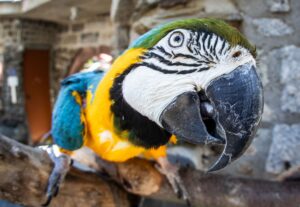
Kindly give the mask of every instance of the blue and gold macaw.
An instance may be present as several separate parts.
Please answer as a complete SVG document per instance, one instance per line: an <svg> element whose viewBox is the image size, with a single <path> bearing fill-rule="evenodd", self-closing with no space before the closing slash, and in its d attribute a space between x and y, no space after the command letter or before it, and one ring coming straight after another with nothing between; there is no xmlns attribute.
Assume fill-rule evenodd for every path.
<svg viewBox="0 0 300 207"><path fill-rule="evenodd" d="M255 134L262 115L263 103L262 87L261 82L256 72L255 49L242 34L221 20L211 19L187 19L164 24L151 30L137 39L113 64L111 68L107 73L99 72L91 72L75 74L64 80L53 111L52 128L52 135L61 152L67 155L84 146L91 149L104 160L116 162L122 162L137 156L157 160L173 187L177 192L181 191L184 198L189 198L176 173L168 168L169 164L166 159L167 144L179 141L185 141L192 144L224 144L224 149L219 158L209 171L213 171L221 169L240 156L251 142ZM49 180L48 196L52 197L54 190L54 180Z"/></svg>

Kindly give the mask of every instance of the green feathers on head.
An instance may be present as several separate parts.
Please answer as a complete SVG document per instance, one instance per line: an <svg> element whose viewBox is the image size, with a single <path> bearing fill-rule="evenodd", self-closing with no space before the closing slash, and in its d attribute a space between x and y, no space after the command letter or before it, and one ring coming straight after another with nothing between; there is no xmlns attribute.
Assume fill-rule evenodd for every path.
<svg viewBox="0 0 300 207"><path fill-rule="evenodd" d="M229 42L231 46L240 45L244 47L249 50L251 54L255 57L256 55L256 48L235 28L229 25L222 20L207 18L201 19L190 19L180 20L164 24L157 27L151 30L140 37L136 41L132 43L131 48L145 48L147 49L152 47L161 39L171 31L177 29L185 29L195 31L199 31L213 33L223 38Z"/></svg>

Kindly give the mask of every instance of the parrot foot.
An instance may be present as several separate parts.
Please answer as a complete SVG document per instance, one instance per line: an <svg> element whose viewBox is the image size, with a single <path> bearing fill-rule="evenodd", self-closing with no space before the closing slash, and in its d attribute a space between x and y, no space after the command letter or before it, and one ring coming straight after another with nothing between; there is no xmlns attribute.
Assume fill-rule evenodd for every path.
<svg viewBox="0 0 300 207"><path fill-rule="evenodd" d="M158 164L156 167L160 173L161 173L166 176L173 190L177 196L179 198L184 200L188 206L191 206L190 200L190 196L186 189L184 184L179 174L179 166L170 163L166 157L162 158L160 158L157 160Z"/></svg>
<svg viewBox="0 0 300 207"><path fill-rule="evenodd" d="M72 163L71 157L67 155L60 152L58 146L56 145L52 145L51 147L47 146L48 147L39 147L46 151L51 159L54 163L54 167L48 180L47 190L46 195L47 199L45 203L41 205L43 206L47 206L51 203L52 198L57 196L59 189L60 186L69 170Z"/></svg>

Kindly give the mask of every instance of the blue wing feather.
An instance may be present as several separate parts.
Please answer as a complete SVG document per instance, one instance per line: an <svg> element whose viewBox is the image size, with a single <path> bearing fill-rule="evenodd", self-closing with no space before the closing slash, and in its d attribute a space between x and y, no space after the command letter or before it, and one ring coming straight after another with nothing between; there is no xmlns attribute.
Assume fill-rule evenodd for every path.
<svg viewBox="0 0 300 207"><path fill-rule="evenodd" d="M80 105L72 94L75 90L83 101L86 97L86 92L89 86L92 85L97 86L103 76L103 71L93 71L95 72L79 73L71 76L65 79L61 83L61 88L53 110L52 119L52 127L51 132L55 143L59 146L64 149L71 150L75 150L79 148L83 145L83 139L85 131L85 123L81 120L81 116L82 110L84 106Z"/></svg>

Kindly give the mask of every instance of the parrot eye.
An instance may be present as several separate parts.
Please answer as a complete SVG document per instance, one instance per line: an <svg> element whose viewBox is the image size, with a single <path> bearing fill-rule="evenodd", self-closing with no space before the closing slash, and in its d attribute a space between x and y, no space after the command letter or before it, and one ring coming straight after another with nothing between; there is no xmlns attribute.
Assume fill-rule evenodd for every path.
<svg viewBox="0 0 300 207"><path fill-rule="evenodd" d="M236 58L240 56L241 55L241 51L237 51L231 56L234 58Z"/></svg>
<svg viewBox="0 0 300 207"><path fill-rule="evenodd" d="M169 44L170 46L175 48L178 47L182 46L182 45L184 41L184 34L182 32L176 31L178 32L174 32L170 37L169 40Z"/></svg>

